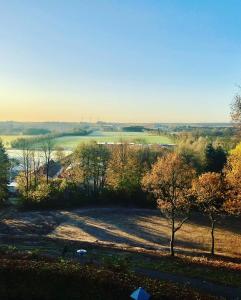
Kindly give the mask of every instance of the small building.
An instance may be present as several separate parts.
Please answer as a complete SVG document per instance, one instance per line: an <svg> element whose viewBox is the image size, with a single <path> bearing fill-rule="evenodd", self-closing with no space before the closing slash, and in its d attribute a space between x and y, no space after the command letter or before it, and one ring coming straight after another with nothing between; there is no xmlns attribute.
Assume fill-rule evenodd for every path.
<svg viewBox="0 0 241 300"><path fill-rule="evenodd" d="M8 185L8 189L9 193L13 195L16 194L17 190L17 182L14 181L9 184Z"/></svg>

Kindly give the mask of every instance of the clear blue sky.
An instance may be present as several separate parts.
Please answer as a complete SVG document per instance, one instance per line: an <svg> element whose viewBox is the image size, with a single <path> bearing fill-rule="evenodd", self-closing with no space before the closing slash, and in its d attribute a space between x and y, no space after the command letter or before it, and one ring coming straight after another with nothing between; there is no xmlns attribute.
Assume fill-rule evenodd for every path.
<svg viewBox="0 0 241 300"><path fill-rule="evenodd" d="M28 0L0 0L0 120L23 120L44 121L48 120L79 121L94 121L175 122L229 121L229 105L241 79L241 1L237 0L154 0L85 0L44 0L38 1Z"/></svg>

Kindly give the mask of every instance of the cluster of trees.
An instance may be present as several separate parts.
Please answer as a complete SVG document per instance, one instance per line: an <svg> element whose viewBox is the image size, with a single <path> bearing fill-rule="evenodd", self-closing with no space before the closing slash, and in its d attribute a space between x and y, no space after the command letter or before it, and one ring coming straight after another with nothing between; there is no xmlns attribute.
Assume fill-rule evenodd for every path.
<svg viewBox="0 0 241 300"><path fill-rule="evenodd" d="M241 180L241 144L239 144L231 153L223 169L217 171L211 170L203 173L198 176L196 170L188 163L183 158L180 154L174 153L170 153L166 156L158 159L151 169L144 177L142 181L143 188L147 191L153 194L157 202L158 207L170 222L171 233L170 246L170 253L174 256L174 248L175 234L189 218L191 211L199 209L203 214L207 215L210 221L211 229L211 254L214 254L215 238L214 240L215 225L220 216L230 214L241 215Z"/></svg>
<svg viewBox="0 0 241 300"><path fill-rule="evenodd" d="M241 142L231 151L218 142L212 143L206 138L187 135L180 142L175 149L167 149L156 146L119 144L109 146L101 145L94 142L79 145L72 155L65 157L61 149L55 149L52 136L45 136L38 144L38 151L34 150L32 139L20 139L19 146L22 151L22 171L17 178L19 192L24 205L51 207L68 206L94 203L105 204L107 200L115 204L136 205L151 205L156 204L160 210L166 217L170 224L170 253L174 256L175 237L176 233L189 218L192 211L199 210L210 219L211 245L211 253L214 254L215 246L215 226L220 216L230 214L241 216ZM10 164L2 143L0 143L0 200L4 201L7 197L7 187ZM241 131L241 100L237 96L233 105L232 115L237 126L237 133ZM54 159L60 163L62 171L60 176L53 178L50 174L55 165Z"/></svg>
<svg viewBox="0 0 241 300"><path fill-rule="evenodd" d="M170 253L174 256L175 234L189 218L192 211L200 210L209 217L212 241L211 251L214 255L214 240L215 226L220 216L228 214L241 214L241 143L228 155L222 147L209 144L193 144L193 148L181 146L172 150L158 147L138 146L123 144L113 145L109 147L93 142L79 145L72 155L66 158L62 156L61 161L64 169L61 178L49 179L49 173L53 156L54 148L51 139L41 145L41 152L44 159L44 172L40 172L40 159L31 148L28 141L22 145L24 170L18 177L19 190L24 204L41 207L51 207L78 205L95 203L104 204L108 201L115 204L135 205L152 205L156 202L158 207L170 222L171 235L170 244ZM197 153L203 153L200 157L196 157ZM61 158L61 152L57 155Z"/></svg>
<svg viewBox="0 0 241 300"><path fill-rule="evenodd" d="M141 181L144 174L156 160L157 156L161 156L168 150L158 147L137 146L124 144L113 145L109 146L98 144L94 142L79 145L71 155L64 157L60 148L57 152L51 139L40 144L41 151L34 151L31 146L28 139L22 144L23 170L18 177L18 188L24 204L34 206L63 206L80 205L84 203L97 203L102 204L108 201L116 204L120 203L128 205L150 205L141 187ZM50 178L49 173L54 166L53 159L57 159L61 164L61 175L56 178Z"/></svg>
<svg viewBox="0 0 241 300"><path fill-rule="evenodd" d="M22 133L24 135L43 135L50 134L51 132L50 130L42 128L26 128L28 129L24 129Z"/></svg>
<svg viewBox="0 0 241 300"><path fill-rule="evenodd" d="M174 256L174 250L175 234L189 218L192 210L198 209L209 218L211 231L211 254L214 255L215 251L215 226L220 216L229 214L239 216L241 216L241 142L231 151L229 157L220 145L215 147L210 143L207 144L207 139L200 137L197 139L186 139L179 144L177 153L171 153L164 157L158 159L151 169L142 179L142 185L145 190L153 194L162 213L166 216L170 223L171 232L170 247L170 254ZM232 107L231 116L236 126L237 140L241 134L241 96L236 94Z"/></svg>
<svg viewBox="0 0 241 300"><path fill-rule="evenodd" d="M124 132L150 132L154 130L151 128L139 125L130 125L132 126L127 126L121 127L121 130Z"/></svg>
<svg viewBox="0 0 241 300"><path fill-rule="evenodd" d="M193 137L188 135L183 137L179 142L177 146L177 153L179 153L185 161L191 165L196 171L199 174L210 171L217 172L221 172L227 160L228 151L225 146L225 145L218 141L212 143L206 138L200 137L197 139Z"/></svg>
<svg viewBox="0 0 241 300"><path fill-rule="evenodd" d="M140 126L136 125L137 126L131 125L133 126L128 126L122 127L122 131L127 132L143 132L145 131L145 127L144 126Z"/></svg>
<svg viewBox="0 0 241 300"><path fill-rule="evenodd" d="M73 155L65 158L61 151L56 151L53 144L52 139L45 139L40 146L41 152L33 150L30 140L22 140L22 163L23 169L18 178L19 191L24 204L39 205L45 207L89 203L93 200L98 201L104 200L131 205L153 204L155 199L158 207L170 222L171 235L170 244L170 253L174 256L175 234L189 218L192 211L198 209L209 217L212 241L210 253L214 254L215 245L214 240L215 226L220 216L227 214L241 215L241 142L228 154L219 146L214 146L203 141L192 143L187 142L179 146L175 151L157 147L138 147L125 144L113 145L109 147L95 143L83 144L76 149ZM8 185L10 163L2 143L0 143L0 199L2 203L8 196L7 183ZM50 179L49 173L54 156L66 166L63 178ZM196 157L198 152L201 157ZM81 202L84 198L86 202Z"/></svg>
<svg viewBox="0 0 241 300"><path fill-rule="evenodd" d="M94 125L90 123L80 122L72 122L74 123L68 122L26 122L6 121L0 121L0 134L3 135L22 135L27 134L28 130L29 130L30 135L41 134L45 134L46 130L50 133L54 133L69 132L74 131L76 128L86 130L90 130L93 126ZM39 132L38 134L38 130L40 130Z"/></svg>
<svg viewBox="0 0 241 300"><path fill-rule="evenodd" d="M40 150L36 151L31 139L22 139L19 145L22 151L21 160L21 171L17 178L18 187L21 197L27 201L32 197L35 197L36 200L46 197L46 190L50 190L48 186L50 182L50 169L53 162L54 145L51 137L46 137L38 144ZM57 153L58 156L58 150Z"/></svg>

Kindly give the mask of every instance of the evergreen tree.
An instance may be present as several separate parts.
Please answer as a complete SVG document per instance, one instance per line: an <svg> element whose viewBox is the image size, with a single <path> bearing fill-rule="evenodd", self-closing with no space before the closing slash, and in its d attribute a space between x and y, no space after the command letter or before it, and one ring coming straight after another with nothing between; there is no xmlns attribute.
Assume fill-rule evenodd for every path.
<svg viewBox="0 0 241 300"><path fill-rule="evenodd" d="M3 145L2 141L0 139L0 202L3 203L8 197L8 187L7 187L9 180L9 166L10 168L8 156Z"/></svg>
<svg viewBox="0 0 241 300"><path fill-rule="evenodd" d="M211 143L207 145L205 149L205 171L208 172L218 172L218 173L222 171L227 160L227 156L226 153L221 146L219 146L215 149Z"/></svg>

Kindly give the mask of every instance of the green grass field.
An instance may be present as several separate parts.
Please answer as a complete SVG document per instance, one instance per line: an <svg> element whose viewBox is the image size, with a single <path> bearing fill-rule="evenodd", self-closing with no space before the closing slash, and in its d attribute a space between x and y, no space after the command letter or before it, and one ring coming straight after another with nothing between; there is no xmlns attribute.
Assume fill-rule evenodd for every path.
<svg viewBox="0 0 241 300"><path fill-rule="evenodd" d="M152 135L144 132L143 133L139 132L106 132L97 131L88 136L69 136L61 137L54 139L55 147L61 147L65 149L70 150L74 149L78 144L82 143L86 143L91 141L111 143L112 142L114 143L122 141L125 142L130 142L148 144L167 144L172 143L171 139L165 136ZM4 135L0 136L6 148L11 148L11 142L19 138L27 138L31 136L15 135Z"/></svg>
<svg viewBox="0 0 241 300"><path fill-rule="evenodd" d="M113 142L113 143L122 141L129 142L155 144L168 144L173 142L167 137L166 136L150 135L146 133L132 132L133 133L125 132L93 132L91 135L87 136L69 136L57 138L55 140L55 145L58 147L62 147L66 149L71 149L75 148L78 144L82 143L86 143L91 141L102 142Z"/></svg>

